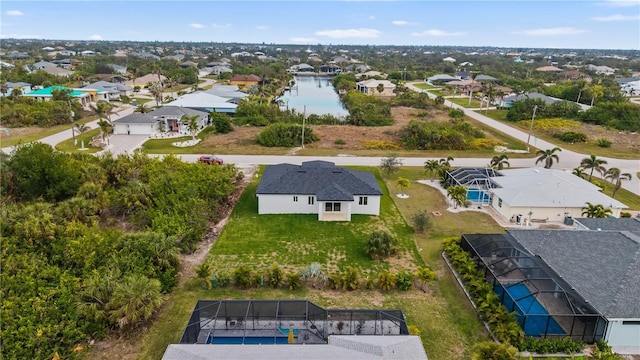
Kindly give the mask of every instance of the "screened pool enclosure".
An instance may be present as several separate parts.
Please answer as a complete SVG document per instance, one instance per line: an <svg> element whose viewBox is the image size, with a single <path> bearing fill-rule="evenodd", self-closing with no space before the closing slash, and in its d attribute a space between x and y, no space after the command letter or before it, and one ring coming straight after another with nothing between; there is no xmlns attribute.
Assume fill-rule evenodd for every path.
<svg viewBox="0 0 640 360"><path fill-rule="evenodd" d="M399 310L357 310L353 309L335 310L324 309L307 300L198 300L179 343L189 344L326 344L330 335L409 335L403 312Z"/></svg>
<svg viewBox="0 0 640 360"><path fill-rule="evenodd" d="M469 253L484 274L486 279L499 297L501 302L510 312L514 312L519 324L528 336L548 338L561 337L570 337L576 341L580 340L591 343L603 338L606 327L606 320L565 281L550 268L545 263L540 257L533 256L509 234L466 234L462 236L461 247Z"/></svg>
<svg viewBox="0 0 640 360"><path fill-rule="evenodd" d="M461 185L467 187L467 200L474 204L490 205L491 201L491 194L486 190L496 188L496 184L491 181L491 177L502 176L499 172L492 168L458 168L456 169L447 171L445 175L445 180L448 186L452 186Z"/></svg>

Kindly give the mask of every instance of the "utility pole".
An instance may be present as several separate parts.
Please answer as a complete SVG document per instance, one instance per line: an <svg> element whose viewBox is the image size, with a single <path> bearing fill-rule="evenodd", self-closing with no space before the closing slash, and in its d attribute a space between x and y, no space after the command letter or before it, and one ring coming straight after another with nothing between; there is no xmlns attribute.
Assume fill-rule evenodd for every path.
<svg viewBox="0 0 640 360"><path fill-rule="evenodd" d="M75 137L74 121L73 118L75 114L74 113L71 106L71 100L68 100L68 102L70 113L70 117L71 125L72 135L74 146L78 145L77 144L77 141Z"/></svg>
<svg viewBox="0 0 640 360"><path fill-rule="evenodd" d="M532 119L531 120L530 127L528 135L527 144L527 152L531 151L530 150L529 144L533 127L535 116L537 108L537 105L535 105L533 109Z"/></svg>
<svg viewBox="0 0 640 360"><path fill-rule="evenodd" d="M301 146L303 150L304 148L305 128L306 112L306 104L303 109L303 120L302 129L302 133Z"/></svg>

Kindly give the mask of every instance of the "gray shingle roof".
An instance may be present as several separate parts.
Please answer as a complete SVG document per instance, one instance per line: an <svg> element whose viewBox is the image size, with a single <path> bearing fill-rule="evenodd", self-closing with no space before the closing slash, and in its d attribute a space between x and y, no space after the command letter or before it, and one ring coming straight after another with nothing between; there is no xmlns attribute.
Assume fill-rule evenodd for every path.
<svg viewBox="0 0 640 360"><path fill-rule="evenodd" d="M123 117L119 119L113 121L114 123L127 124L147 124L151 123L152 124L157 122L158 121L154 119L146 113L147 114L139 113L133 113L131 114Z"/></svg>
<svg viewBox="0 0 640 360"><path fill-rule="evenodd" d="M539 257L552 269L572 286L583 298L591 303L598 312L610 319L635 319L640 318L640 242L640 232L555 230L509 230L510 234L532 254Z"/></svg>
<svg viewBox="0 0 640 360"><path fill-rule="evenodd" d="M206 112L193 109L174 106L164 106L164 107L156 109L148 113L151 117L160 117L165 116L182 118L180 117L184 116L192 116L196 115L201 116L209 114Z"/></svg>
<svg viewBox="0 0 640 360"><path fill-rule="evenodd" d="M587 228L591 230L605 230L640 232L640 219L634 218L575 218L574 220L578 222Z"/></svg>
<svg viewBox="0 0 640 360"><path fill-rule="evenodd" d="M303 162L301 166L290 164L281 164L266 166L256 193L261 194L279 194L316 195L319 201L353 201L353 196L362 195L383 195L373 174L366 172L337 167L334 163L322 161Z"/></svg>

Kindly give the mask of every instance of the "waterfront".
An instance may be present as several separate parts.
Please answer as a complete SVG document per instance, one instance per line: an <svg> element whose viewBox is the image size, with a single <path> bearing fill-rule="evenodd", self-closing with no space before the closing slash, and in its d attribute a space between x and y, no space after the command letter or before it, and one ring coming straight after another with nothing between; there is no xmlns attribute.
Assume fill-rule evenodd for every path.
<svg viewBox="0 0 640 360"><path fill-rule="evenodd" d="M331 82L331 77L309 76L294 76L295 83L290 90L285 91L283 95L278 98L283 109L293 109L300 113L304 112L306 106L306 115L312 114L321 115L329 114L343 120L348 114L347 110L343 107L336 92Z"/></svg>

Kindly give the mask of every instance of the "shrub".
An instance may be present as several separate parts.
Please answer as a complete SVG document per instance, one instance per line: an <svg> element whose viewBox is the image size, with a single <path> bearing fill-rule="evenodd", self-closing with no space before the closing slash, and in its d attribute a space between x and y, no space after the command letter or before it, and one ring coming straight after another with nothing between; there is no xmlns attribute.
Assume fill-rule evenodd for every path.
<svg viewBox="0 0 640 360"><path fill-rule="evenodd" d="M390 141L380 140L365 140L364 143L364 147L365 149L374 150L397 150L401 148L396 144Z"/></svg>
<svg viewBox="0 0 640 360"><path fill-rule="evenodd" d="M335 146L336 145L345 145L346 143L347 142L343 139L339 138L334 141Z"/></svg>
<svg viewBox="0 0 640 360"><path fill-rule="evenodd" d="M410 289L413 283L413 276L405 271L400 271L396 276L396 286L397 286L399 290L405 291Z"/></svg>
<svg viewBox="0 0 640 360"><path fill-rule="evenodd" d="M268 274L268 281L269 285L273 288L279 288L281 285L283 281L284 274L282 270L277 264L273 264L271 268L269 269Z"/></svg>
<svg viewBox="0 0 640 360"><path fill-rule="evenodd" d="M577 132L573 132L569 131L571 132L566 132L559 134L554 134L554 138L555 137L559 138L562 141L570 143L582 143L586 142L588 138L586 134L585 133Z"/></svg>
<svg viewBox="0 0 640 360"><path fill-rule="evenodd" d="M313 288L315 288L318 284L323 285L327 280L327 276L322 269L321 265L318 263L312 263L307 267L303 269L300 273L301 279L304 281L311 282Z"/></svg>
<svg viewBox="0 0 640 360"><path fill-rule="evenodd" d="M217 133L224 134L231 132L234 130L230 120L228 116L224 114L216 113L211 113L210 117L213 124Z"/></svg>
<svg viewBox="0 0 640 360"><path fill-rule="evenodd" d="M225 287L229 285L231 279L229 274L225 272L220 272L222 273L217 273L214 275L214 279L217 279L217 286L220 287Z"/></svg>
<svg viewBox="0 0 640 360"><path fill-rule="evenodd" d="M297 290L298 289L302 287L302 282L299 274L295 273L288 273L285 278L285 283L287 288L291 291Z"/></svg>
<svg viewBox="0 0 640 360"><path fill-rule="evenodd" d="M621 212L620 215L621 218L631 218L632 216L632 214L628 212Z"/></svg>
<svg viewBox="0 0 640 360"><path fill-rule="evenodd" d="M503 145L503 143L499 141L485 138L476 138L472 140L471 140L469 144L469 149L472 150L491 150L495 148L497 146Z"/></svg>
<svg viewBox="0 0 640 360"><path fill-rule="evenodd" d="M413 227L415 232L420 233L424 233L428 229L432 228L432 220L428 215L426 210L420 210L412 216Z"/></svg>
<svg viewBox="0 0 640 360"><path fill-rule="evenodd" d="M396 282L395 275L391 273L391 272L387 270L382 270L378 275L378 285L379 289L384 291L388 291L392 289L396 286Z"/></svg>
<svg viewBox="0 0 640 360"><path fill-rule="evenodd" d="M605 138L599 138L597 141L597 145L600 147L607 148L611 147L612 143L611 141Z"/></svg>
<svg viewBox="0 0 640 360"><path fill-rule="evenodd" d="M234 282L237 287L241 289L247 289L253 285L253 272L252 268L246 265L241 265L233 271Z"/></svg>
<svg viewBox="0 0 640 360"><path fill-rule="evenodd" d="M359 271L357 268L350 266L346 266L342 273L341 278L340 278L343 290L347 290L349 291L356 290L360 287L359 280L359 275L360 277Z"/></svg>
<svg viewBox="0 0 640 360"><path fill-rule="evenodd" d="M300 146L302 142L302 126L297 124L276 123L265 127L257 137L257 142L263 146L272 147L291 147ZM307 127L305 129L304 143L307 144L320 140L313 132L311 128Z"/></svg>
<svg viewBox="0 0 640 360"><path fill-rule="evenodd" d="M370 234L366 242L364 251L374 259L384 258L395 254L397 250L397 239L387 232L378 230Z"/></svg>

